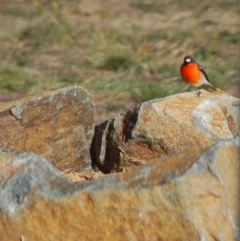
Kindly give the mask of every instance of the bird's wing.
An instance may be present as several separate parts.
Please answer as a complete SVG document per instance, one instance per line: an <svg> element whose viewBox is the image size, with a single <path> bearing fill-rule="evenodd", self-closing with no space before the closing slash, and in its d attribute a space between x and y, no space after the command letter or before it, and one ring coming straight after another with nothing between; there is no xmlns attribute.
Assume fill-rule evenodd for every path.
<svg viewBox="0 0 240 241"><path fill-rule="evenodd" d="M209 83L210 83L209 79L206 73L201 66L197 63L198 66L201 72Z"/></svg>

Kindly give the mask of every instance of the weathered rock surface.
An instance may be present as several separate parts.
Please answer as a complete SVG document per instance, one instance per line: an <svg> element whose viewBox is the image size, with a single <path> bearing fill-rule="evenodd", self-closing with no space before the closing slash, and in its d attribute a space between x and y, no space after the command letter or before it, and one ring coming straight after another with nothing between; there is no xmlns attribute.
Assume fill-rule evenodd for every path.
<svg viewBox="0 0 240 241"><path fill-rule="evenodd" d="M37 153L42 155L61 170L69 169L87 171L91 169L91 160L89 152L90 145L94 130L94 125L95 109L92 97L85 89L76 86L66 88L51 92L48 92L41 95L10 102L0 104L0 149L4 151L24 151Z"/></svg>
<svg viewBox="0 0 240 241"><path fill-rule="evenodd" d="M195 147L209 147L221 140L233 138L235 136L240 135L240 100L228 95L220 90L213 93L201 90L202 93L199 99L195 96L195 92L183 93L160 99L153 100L146 102L99 125L95 129L95 134L91 149L91 153L94 165L104 172L107 173L114 171L119 171L130 165L136 165L147 162L156 158L182 152L184 150Z"/></svg>
<svg viewBox="0 0 240 241"><path fill-rule="evenodd" d="M174 155L169 158L162 158L146 165L130 170L126 173L114 175L77 184L71 183L62 177L59 172L41 157L30 154L0 154L1 167L0 172L0 236L2 241L9 240L104 240L131 240L135 241L148 240L206 240L210 241L219 240L235 241L240 239L239 231L240 225L239 218L240 212L239 208L240 136L232 140L220 142L208 150L198 159L199 155L204 150L200 148L192 148L191 152L185 152Z"/></svg>

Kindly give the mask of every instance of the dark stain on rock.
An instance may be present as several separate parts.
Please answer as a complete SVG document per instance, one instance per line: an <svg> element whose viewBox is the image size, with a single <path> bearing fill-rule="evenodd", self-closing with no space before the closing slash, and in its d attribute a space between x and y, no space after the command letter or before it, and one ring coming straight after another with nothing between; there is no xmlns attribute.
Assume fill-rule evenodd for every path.
<svg viewBox="0 0 240 241"><path fill-rule="evenodd" d="M222 112L226 118L229 130L230 130L234 137L235 136L236 136L238 132L237 127L237 125L235 121L234 120L234 119L231 114L228 113L228 108L225 106L224 106L221 108Z"/></svg>
<svg viewBox="0 0 240 241"><path fill-rule="evenodd" d="M113 171L119 171L121 159L120 158L120 154L121 150L113 139L114 139L113 136L115 132L114 123L114 119L110 119L95 127L95 133L92 142L91 146L90 151L92 162L92 167L93 167L95 171L97 167L100 170L104 173L109 173Z"/></svg>
<svg viewBox="0 0 240 241"><path fill-rule="evenodd" d="M232 132L233 136L236 136L237 134L237 127L236 123L231 115L228 115L227 118L227 123L230 131Z"/></svg>
<svg viewBox="0 0 240 241"><path fill-rule="evenodd" d="M132 140L132 132L136 123L138 119L139 109L140 109L140 105L128 111L125 116L123 120L123 127L122 131L123 137L123 142L128 142L131 138Z"/></svg>

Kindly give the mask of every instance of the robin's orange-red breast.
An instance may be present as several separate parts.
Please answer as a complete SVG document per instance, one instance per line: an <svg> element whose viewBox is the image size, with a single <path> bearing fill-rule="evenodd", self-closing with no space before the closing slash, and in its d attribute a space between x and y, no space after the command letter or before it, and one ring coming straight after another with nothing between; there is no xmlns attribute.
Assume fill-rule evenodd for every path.
<svg viewBox="0 0 240 241"><path fill-rule="evenodd" d="M184 61L180 68L180 72L183 79L187 84L190 84L188 91L190 90L191 86L199 87L203 85L206 85L210 91L217 91L217 90L209 81L209 79L206 73L200 65L189 56L185 56L187 57L184 57ZM200 90L198 93L199 96L200 92Z"/></svg>

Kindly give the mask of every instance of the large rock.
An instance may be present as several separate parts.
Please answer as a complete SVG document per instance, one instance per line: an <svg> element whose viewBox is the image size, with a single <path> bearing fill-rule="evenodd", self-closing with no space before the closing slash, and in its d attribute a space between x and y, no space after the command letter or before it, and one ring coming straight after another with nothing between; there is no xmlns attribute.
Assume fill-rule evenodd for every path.
<svg viewBox="0 0 240 241"><path fill-rule="evenodd" d="M0 172L0 236L2 241L15 240L34 240L39 241L44 240L130 240L134 241L149 240L180 240L185 241L212 240L226 240L231 241L240 240L239 205L240 137L227 141L222 141L208 150L199 158L199 154L205 150L198 148L193 148L189 151L177 154L168 158L159 159L144 166L139 167L122 174L117 174L78 184L74 184L65 179L46 161L41 157L30 154L0 154L1 167Z"/></svg>
<svg viewBox="0 0 240 241"><path fill-rule="evenodd" d="M89 152L90 145L94 130L95 107L91 95L83 88L76 86L66 88L51 92L48 92L41 95L10 102L0 104L0 149L4 151L28 151L43 155L46 158L58 168L61 170L69 169L87 171L91 169L91 160Z"/></svg>
<svg viewBox="0 0 240 241"><path fill-rule="evenodd" d="M196 97L195 92L179 94L164 98L148 101L128 111L106 121L95 128L95 134L91 149L91 153L94 165L104 172L107 173L115 171L120 171L124 168L130 165L138 165L159 157L171 155L196 146L203 147L209 147L221 140L228 139L240 134L240 100L230 96L219 90L213 93L202 90L200 98Z"/></svg>

